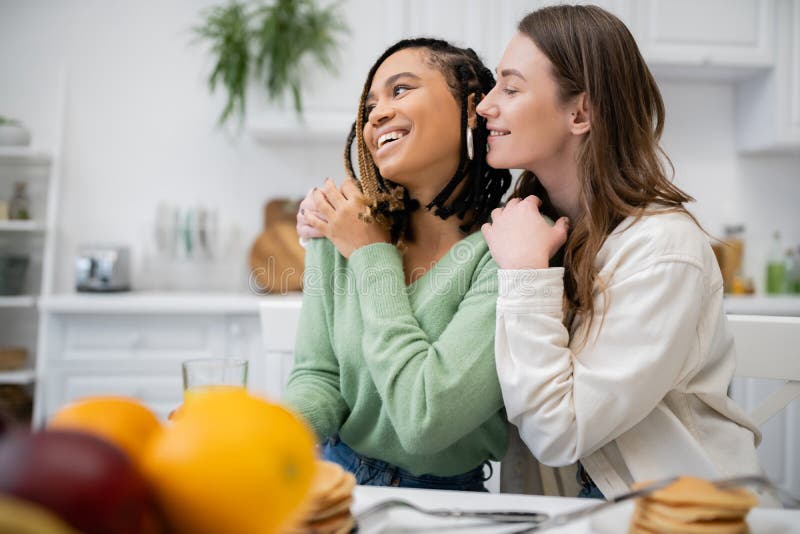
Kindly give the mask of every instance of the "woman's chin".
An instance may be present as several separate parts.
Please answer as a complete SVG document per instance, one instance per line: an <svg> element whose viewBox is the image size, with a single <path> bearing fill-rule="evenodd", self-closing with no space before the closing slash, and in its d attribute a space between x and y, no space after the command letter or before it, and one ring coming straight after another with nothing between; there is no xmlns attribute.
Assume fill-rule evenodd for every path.
<svg viewBox="0 0 800 534"><path fill-rule="evenodd" d="M518 158L512 157L502 154L495 154L493 157L490 152L487 156L486 160L489 166L496 169L520 169L525 168L525 160Z"/></svg>
<svg viewBox="0 0 800 534"><path fill-rule="evenodd" d="M506 163L508 163L507 158L502 157L502 155L498 153L494 153L490 150L486 156L486 161L488 165L496 169L502 169L513 168Z"/></svg>
<svg viewBox="0 0 800 534"><path fill-rule="evenodd" d="M383 167L379 166L378 169L382 177L386 180L403 185L405 185L399 182L403 180L398 175L397 169L395 165L384 165Z"/></svg>

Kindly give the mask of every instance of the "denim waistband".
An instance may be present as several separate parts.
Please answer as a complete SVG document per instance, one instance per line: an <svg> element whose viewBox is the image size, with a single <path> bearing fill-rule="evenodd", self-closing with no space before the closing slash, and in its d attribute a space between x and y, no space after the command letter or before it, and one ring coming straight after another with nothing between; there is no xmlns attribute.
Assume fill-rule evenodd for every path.
<svg viewBox="0 0 800 534"><path fill-rule="evenodd" d="M484 466L488 461L462 474L450 476L440 476L428 474L416 475L388 462L363 455L355 451L346 444L340 440L338 436L333 436L327 440L324 453L327 460L336 462L355 475L358 483L364 485L372 485L464 490L485 491L483 482L489 478L484 473Z"/></svg>
<svg viewBox="0 0 800 534"><path fill-rule="evenodd" d="M576 479L581 487L581 489L578 495L579 498L589 498L604 499L604 496L586 470L581 462L578 462L577 466Z"/></svg>

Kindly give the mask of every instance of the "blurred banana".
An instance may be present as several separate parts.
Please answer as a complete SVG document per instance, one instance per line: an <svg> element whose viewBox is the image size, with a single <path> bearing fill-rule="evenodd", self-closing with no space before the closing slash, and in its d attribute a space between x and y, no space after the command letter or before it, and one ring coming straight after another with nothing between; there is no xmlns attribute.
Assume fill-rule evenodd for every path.
<svg viewBox="0 0 800 534"><path fill-rule="evenodd" d="M80 534L79 532L71 528L55 515L41 506L5 495L0 495L0 534Z"/></svg>

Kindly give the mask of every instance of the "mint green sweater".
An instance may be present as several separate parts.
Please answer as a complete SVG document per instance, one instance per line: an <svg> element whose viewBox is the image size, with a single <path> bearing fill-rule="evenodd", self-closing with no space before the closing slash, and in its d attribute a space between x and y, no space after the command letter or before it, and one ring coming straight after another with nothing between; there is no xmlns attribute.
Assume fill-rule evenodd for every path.
<svg viewBox="0 0 800 534"><path fill-rule="evenodd" d="M494 360L495 309L497 296L497 268L479 231L458 242L428 273L406 287L401 255L394 245L379 243L356 250L347 261L327 239L312 240L307 247L304 296L295 351L295 364L289 379L285 401L305 417L321 439L338 434L345 443L360 454L394 464L415 474L454 475L469 471L488 459L499 460L505 453L508 439L506 418Z"/></svg>

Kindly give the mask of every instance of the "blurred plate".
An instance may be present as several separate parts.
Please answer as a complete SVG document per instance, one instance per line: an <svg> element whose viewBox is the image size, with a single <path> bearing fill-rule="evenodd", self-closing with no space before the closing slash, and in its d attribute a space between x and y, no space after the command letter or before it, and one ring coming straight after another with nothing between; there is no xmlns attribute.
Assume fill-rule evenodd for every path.
<svg viewBox="0 0 800 534"><path fill-rule="evenodd" d="M618 534L627 532L629 527L635 504L633 501L628 501L599 512L590 517L590 524L592 531L598 534Z"/></svg>
<svg viewBox="0 0 800 534"><path fill-rule="evenodd" d="M760 534L787 534L800 532L800 525L795 522L800 516L795 517L795 511L791 511L792 517L788 517L785 510L757 509L751 511L746 519L751 533ZM589 519L592 532L598 534L620 534L628 531L635 504L634 502L627 502L597 513Z"/></svg>

